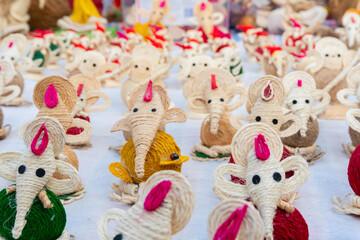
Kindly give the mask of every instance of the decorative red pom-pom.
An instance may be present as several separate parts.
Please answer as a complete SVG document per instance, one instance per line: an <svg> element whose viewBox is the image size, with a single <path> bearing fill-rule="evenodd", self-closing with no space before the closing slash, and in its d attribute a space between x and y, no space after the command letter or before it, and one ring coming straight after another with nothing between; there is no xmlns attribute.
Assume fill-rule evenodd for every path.
<svg viewBox="0 0 360 240"><path fill-rule="evenodd" d="M356 148L352 154L349 162L348 169L348 180L350 185L352 189L356 195L360 196L360 145L356 147Z"/></svg>
<svg viewBox="0 0 360 240"><path fill-rule="evenodd" d="M293 213L289 213L284 210L277 208L275 217L273 222L274 232L273 231L274 240L309 240L309 235L308 226L305 220L301 214L296 208Z"/></svg>

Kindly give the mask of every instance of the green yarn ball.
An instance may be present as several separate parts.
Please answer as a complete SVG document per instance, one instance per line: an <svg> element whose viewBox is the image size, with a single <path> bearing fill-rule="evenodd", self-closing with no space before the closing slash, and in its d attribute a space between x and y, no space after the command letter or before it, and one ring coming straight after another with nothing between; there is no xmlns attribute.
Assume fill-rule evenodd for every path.
<svg viewBox="0 0 360 240"><path fill-rule="evenodd" d="M18 240L56 240L61 236L65 228L66 222L66 213L62 204L58 198L53 192L46 190L47 195L54 207L48 209L44 209L42 202L36 197L31 208L26 217L27 222L22 232L22 234ZM6 194L6 189L3 189L0 193L0 236L4 237L7 240L15 240L12 235L12 230L15 222L16 210L16 192Z"/></svg>

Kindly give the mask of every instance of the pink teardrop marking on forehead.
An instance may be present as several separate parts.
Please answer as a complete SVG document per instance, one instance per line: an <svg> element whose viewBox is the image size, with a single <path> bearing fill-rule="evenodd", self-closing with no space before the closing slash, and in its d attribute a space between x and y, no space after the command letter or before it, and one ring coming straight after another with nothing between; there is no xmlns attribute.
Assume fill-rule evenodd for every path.
<svg viewBox="0 0 360 240"><path fill-rule="evenodd" d="M79 84L78 88L77 89L77 95L79 98L83 90L84 84Z"/></svg>
<svg viewBox="0 0 360 240"><path fill-rule="evenodd" d="M11 48L12 48L13 44L13 42L10 42L8 47Z"/></svg>
<svg viewBox="0 0 360 240"><path fill-rule="evenodd" d="M148 211L153 211L155 210L162 204L170 190L172 185L172 182L169 180L163 180L154 187L153 187L149 193L146 197L143 205L145 210Z"/></svg>
<svg viewBox="0 0 360 240"><path fill-rule="evenodd" d="M216 240L235 240L237 236L240 229L242 223L247 212L248 205L244 205L243 207L240 207L235 210L220 226L217 230L215 234L213 239Z"/></svg>
<svg viewBox="0 0 360 240"><path fill-rule="evenodd" d="M351 22L354 23L355 23L355 21L354 17L351 17Z"/></svg>
<svg viewBox="0 0 360 240"><path fill-rule="evenodd" d="M203 1L200 6L200 10L203 11L206 9L206 5Z"/></svg>
<svg viewBox="0 0 360 240"><path fill-rule="evenodd" d="M296 28L300 28L301 30L301 26L295 19L291 18L290 17L290 21L293 23L293 27Z"/></svg>
<svg viewBox="0 0 360 240"><path fill-rule="evenodd" d="M52 83L47 89L45 93L45 97L44 98L46 106L50 108L54 108L58 103L58 98L57 91L54 85Z"/></svg>
<svg viewBox="0 0 360 240"><path fill-rule="evenodd" d="M165 0L161 2L159 6L161 8L165 7L166 3L166 1Z"/></svg>
<svg viewBox="0 0 360 240"><path fill-rule="evenodd" d="M273 87L272 82L273 81L269 80L266 86L263 88L262 95L261 95L263 100L266 101L271 101L269 100L273 99L274 95L274 91Z"/></svg>
<svg viewBox="0 0 360 240"><path fill-rule="evenodd" d="M269 159L270 155L270 151L265 138L262 134L259 134L255 139L255 152L257 159L264 161L268 159Z"/></svg>
<svg viewBox="0 0 360 240"><path fill-rule="evenodd" d="M149 80L149 82L145 93L143 99L146 102L150 102L152 100L153 96L152 84L152 80Z"/></svg>
<svg viewBox="0 0 360 240"><path fill-rule="evenodd" d="M215 74L211 74L211 89L213 90L218 88L216 81L216 75Z"/></svg>
<svg viewBox="0 0 360 240"><path fill-rule="evenodd" d="M48 145L49 139L48 133L47 130L45 126L46 123L43 123L38 132L34 138L31 144L31 151L36 155L41 155L46 149ZM36 147L38 140L39 139L42 132L44 132L41 142L37 149Z"/></svg>
<svg viewBox="0 0 360 240"><path fill-rule="evenodd" d="M298 84L297 82L298 87L302 87L302 80L298 80Z"/></svg>

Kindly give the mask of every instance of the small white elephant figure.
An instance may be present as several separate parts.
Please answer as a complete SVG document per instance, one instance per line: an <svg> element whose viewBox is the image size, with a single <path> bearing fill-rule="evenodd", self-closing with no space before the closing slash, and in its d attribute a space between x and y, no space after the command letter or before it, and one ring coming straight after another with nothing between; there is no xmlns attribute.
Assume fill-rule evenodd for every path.
<svg viewBox="0 0 360 240"><path fill-rule="evenodd" d="M6 60L11 62L14 66L15 67L23 70L26 69L29 64L31 64L31 59L27 57L25 57L25 53L27 52L29 42L28 41L26 37L22 34L16 33L18 34L12 34L2 39L1 43L1 47L2 51L0 54L0 60Z"/></svg>
<svg viewBox="0 0 360 240"><path fill-rule="evenodd" d="M215 172L215 185L214 190L216 194L222 198L227 198L250 199L258 209L264 224L264 238L269 239L273 239L273 220L275 216L277 207L282 208L291 213L295 210L290 202L285 202L282 197L293 192L298 188L303 185L309 175L307 162L300 156L292 156L281 161L283 149L283 145L279 136L273 129L265 124L259 123L253 123L245 126L238 131L232 141L231 148L235 164L228 164L219 166ZM242 184L235 183L223 176L228 174L244 179L246 183ZM295 170L295 174L289 178L285 178L285 172Z"/></svg>
<svg viewBox="0 0 360 240"><path fill-rule="evenodd" d="M54 194L59 195L72 193L78 186L80 182L80 178L76 169L69 164L56 158L63 150L65 143L65 133L60 123L54 119L51 121L44 120L43 125L33 124L29 124L24 137L24 142L28 148L24 153L16 152L6 152L0 154L0 176L8 180L17 183L6 188L6 194L11 195L15 192L15 199L16 208L14 225L5 231L11 231L11 237L17 239L22 236L27 236L34 233L34 229L26 228L27 224L33 225L37 223L30 222L33 218L32 208L35 207L41 211L36 214L44 214L44 218L42 224L46 224L52 231L52 239L70 239L69 235L64 229L66 222L66 217L61 220L56 220L53 224L53 218L46 218L45 211L53 211L55 219L57 214L65 214L64 210L56 210L63 209L61 202ZM61 180L54 177L55 172L68 176ZM41 237L44 232L40 231L38 239L43 239L47 237ZM5 211L0 211L1 216ZM34 120L41 121L41 118ZM61 230L54 230L59 227ZM3 225L1 227L7 227Z"/></svg>
<svg viewBox="0 0 360 240"><path fill-rule="evenodd" d="M208 233L209 239L228 239L241 240L245 239L252 240L264 240L264 225L259 212L253 205L253 204L245 200L239 199L226 199L216 206L210 214L208 218Z"/></svg>
<svg viewBox="0 0 360 240"><path fill-rule="evenodd" d="M290 55L280 47L276 46L272 46L270 47L266 47L266 50L262 59L261 60L261 66L264 71L266 75L273 75L282 78L286 75L290 68L294 60L292 56Z"/></svg>
<svg viewBox="0 0 360 240"><path fill-rule="evenodd" d="M340 39L346 43L349 48L350 49L354 49L356 50L360 45L360 16L357 10L353 9L348 9L344 14L342 18L342 22L343 28L339 28L334 31L340 34Z"/></svg>
<svg viewBox="0 0 360 240"><path fill-rule="evenodd" d="M204 161L213 159L220 160L228 159L230 152L230 145L236 130L230 123L231 112L243 105L246 99L246 91L243 87L236 85L236 80L227 70L216 68L209 68L202 71L196 78L194 84L195 87L193 96L188 99L187 104L190 110L194 112L198 112L207 115L202 124L200 134L201 142L196 144L191 154L195 160Z"/></svg>
<svg viewBox="0 0 360 240"><path fill-rule="evenodd" d="M142 187L140 198L130 209L126 211L119 209L110 209L104 214L98 222L98 235L100 240L124 239L133 240L144 240L153 239L164 240L171 239L171 236L182 230L186 225L190 219L194 208L194 195L192 187L186 178L179 173L169 170L165 170L154 174L148 179ZM117 223L115 230L115 236L109 234L108 224L111 220Z"/></svg>
<svg viewBox="0 0 360 240"><path fill-rule="evenodd" d="M301 122L300 130L294 135L282 138L283 143L290 152L294 154L302 154L308 161L312 163L323 155L321 151L316 154L317 150L315 143L319 134L319 125L317 121L317 115L318 115L325 111L330 102L330 95L325 91L320 89L316 89L316 84L314 78L306 72L299 71L295 71L286 75L283 79L283 83L287 96L285 102L285 106L291 113L296 115L300 118ZM317 104L314 104L318 98L321 101Z"/></svg>

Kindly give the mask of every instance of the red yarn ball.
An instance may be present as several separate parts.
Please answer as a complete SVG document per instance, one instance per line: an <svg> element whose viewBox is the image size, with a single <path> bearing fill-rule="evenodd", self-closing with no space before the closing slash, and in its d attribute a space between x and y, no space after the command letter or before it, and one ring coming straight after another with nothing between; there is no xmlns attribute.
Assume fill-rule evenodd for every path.
<svg viewBox="0 0 360 240"><path fill-rule="evenodd" d="M360 196L360 145L356 147L356 148L352 154L349 162L348 169L348 180L350 185L352 189L356 195Z"/></svg>
<svg viewBox="0 0 360 240"><path fill-rule="evenodd" d="M308 240L309 238L308 226L305 220L301 214L296 208L293 213L289 213L284 210L277 208L275 217L273 222L273 226L274 230L273 232L274 240Z"/></svg>
<svg viewBox="0 0 360 240"><path fill-rule="evenodd" d="M68 135L78 135L84 131L84 130L85 129L76 127L72 127L68 129L66 133ZM84 118L86 117L79 116L75 116L75 118L77 118L90 122L90 118L88 117Z"/></svg>

